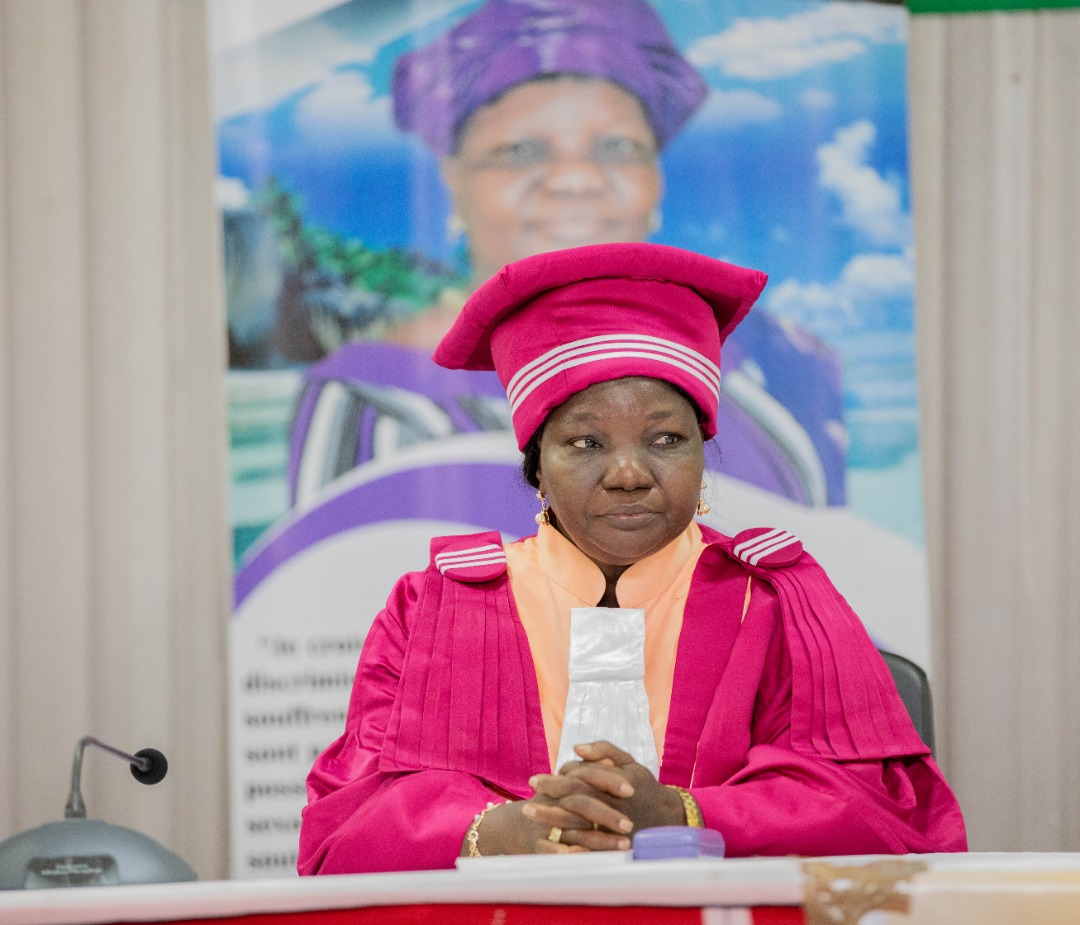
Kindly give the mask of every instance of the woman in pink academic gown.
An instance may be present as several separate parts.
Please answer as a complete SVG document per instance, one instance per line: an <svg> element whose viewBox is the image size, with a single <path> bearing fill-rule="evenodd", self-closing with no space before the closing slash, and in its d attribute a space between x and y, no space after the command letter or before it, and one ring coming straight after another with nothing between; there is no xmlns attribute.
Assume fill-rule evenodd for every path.
<svg viewBox="0 0 1080 925"><path fill-rule="evenodd" d="M527 480L539 490L538 535L505 545L497 533L434 539L428 570L402 577L366 638L344 733L313 765L301 832L299 869L302 874L445 868L461 856L627 849L634 832L657 825L703 825L723 833L729 856L965 851L964 825L956 800L909 719L888 671L856 616L798 540L782 530L754 529L730 539L693 522L702 502L703 441L715 435L721 343L752 306L765 283L765 275L674 248L648 244L605 244L543 254L510 264L476 291L434 355L449 368L494 369L507 389Z"/></svg>

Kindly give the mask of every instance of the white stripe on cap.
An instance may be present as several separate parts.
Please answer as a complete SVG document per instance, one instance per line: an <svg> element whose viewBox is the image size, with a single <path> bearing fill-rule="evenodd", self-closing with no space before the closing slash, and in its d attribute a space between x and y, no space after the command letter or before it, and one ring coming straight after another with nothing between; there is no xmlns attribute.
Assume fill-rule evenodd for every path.
<svg viewBox="0 0 1080 925"><path fill-rule="evenodd" d="M647 335L625 334L613 334L582 339L555 348L523 367L511 380L506 388L512 411L516 411L532 391L551 378L568 369L588 363L623 358L639 358L667 364L682 370L701 381L711 393L719 399L719 367L699 353L679 343Z"/></svg>
<svg viewBox="0 0 1080 925"><path fill-rule="evenodd" d="M435 557L435 565L444 576L448 570L469 568L481 565L504 563L506 559L505 553L500 546L492 544L485 544L484 546L439 553Z"/></svg>
<svg viewBox="0 0 1080 925"><path fill-rule="evenodd" d="M736 556L751 565L757 565L762 558L798 542L798 538L788 532L776 529L756 537L733 548Z"/></svg>
<svg viewBox="0 0 1080 925"><path fill-rule="evenodd" d="M706 372L719 379L719 367L706 357L683 344L650 335L628 332L598 335L558 345L522 367L511 380L508 386L508 392L519 388L522 380L563 357L576 354L601 345L614 345L618 346L630 344L642 347L650 347L676 355L680 355Z"/></svg>

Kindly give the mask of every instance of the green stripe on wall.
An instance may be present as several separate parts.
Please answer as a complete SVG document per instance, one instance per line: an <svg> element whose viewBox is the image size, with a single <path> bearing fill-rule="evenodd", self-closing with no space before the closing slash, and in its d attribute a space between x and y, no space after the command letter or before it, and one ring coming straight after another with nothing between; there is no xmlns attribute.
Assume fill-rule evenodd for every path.
<svg viewBox="0 0 1080 925"><path fill-rule="evenodd" d="M911 13L952 13L1006 11L1027 11L1047 9L1080 8L1080 0L907 0L907 5Z"/></svg>

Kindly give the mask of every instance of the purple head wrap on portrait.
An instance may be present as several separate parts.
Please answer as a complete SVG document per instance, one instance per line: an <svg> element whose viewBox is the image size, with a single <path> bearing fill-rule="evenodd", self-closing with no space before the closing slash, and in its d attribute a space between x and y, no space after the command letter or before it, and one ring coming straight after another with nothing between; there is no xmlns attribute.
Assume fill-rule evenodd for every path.
<svg viewBox="0 0 1080 925"><path fill-rule="evenodd" d="M460 128L475 111L513 87L544 75L569 74L608 80L628 91L639 100L662 148L702 102L706 94L705 83L672 42L658 16L646 0L491 0L427 47L401 55L396 64L393 80L394 119L401 130L418 133L439 155L452 155Z"/></svg>

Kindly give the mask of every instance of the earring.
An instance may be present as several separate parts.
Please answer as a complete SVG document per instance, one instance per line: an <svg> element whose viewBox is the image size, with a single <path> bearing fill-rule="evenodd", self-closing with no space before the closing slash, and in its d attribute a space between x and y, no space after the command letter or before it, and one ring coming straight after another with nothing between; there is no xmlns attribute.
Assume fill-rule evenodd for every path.
<svg viewBox="0 0 1080 925"><path fill-rule="evenodd" d="M465 223L461 216L455 212L447 217L446 224L447 237L452 242L460 239L465 235L466 229Z"/></svg>
<svg viewBox="0 0 1080 925"><path fill-rule="evenodd" d="M538 525L550 525L549 508L547 500L542 490L538 490L536 496L541 502L541 510L535 515L534 519Z"/></svg>
<svg viewBox="0 0 1080 925"><path fill-rule="evenodd" d="M701 487L701 495L698 502L696 512L697 516L704 516L711 512L712 508L708 501L705 500L704 493L706 486L705 482L703 480Z"/></svg>

